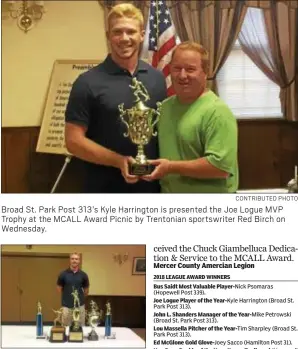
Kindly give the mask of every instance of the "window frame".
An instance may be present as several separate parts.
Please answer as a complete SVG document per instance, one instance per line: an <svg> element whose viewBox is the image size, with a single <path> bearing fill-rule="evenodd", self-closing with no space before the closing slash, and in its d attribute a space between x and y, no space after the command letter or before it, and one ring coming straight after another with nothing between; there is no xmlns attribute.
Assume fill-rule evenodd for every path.
<svg viewBox="0 0 298 349"><path fill-rule="evenodd" d="M280 105L280 115L257 116L253 115L249 116L249 115L242 116L236 115L232 108L231 107L228 102L226 102L220 94L219 92L219 88L218 89L218 96L224 100L231 109L237 120L249 121L253 121L276 120L274 121L282 120L285 118L284 117L281 104ZM240 43L238 39L237 38L230 53L226 60L228 60L233 51L243 52L241 53L246 56L246 58L250 60L257 70L258 68L262 74L269 80L270 80L259 68L242 49ZM219 87L219 82L218 76L220 71L219 71L216 77L217 87ZM221 69L223 69L223 68L226 63L227 62L225 62ZM279 89L280 91L280 86Z"/></svg>

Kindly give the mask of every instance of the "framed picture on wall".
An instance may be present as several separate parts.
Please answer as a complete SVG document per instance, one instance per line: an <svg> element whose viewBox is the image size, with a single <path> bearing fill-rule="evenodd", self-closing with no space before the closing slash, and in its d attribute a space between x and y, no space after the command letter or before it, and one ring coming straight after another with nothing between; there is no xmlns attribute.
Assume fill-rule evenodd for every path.
<svg viewBox="0 0 298 349"><path fill-rule="evenodd" d="M144 257L134 257L133 260L133 264L132 275L145 275L146 273L146 258Z"/></svg>

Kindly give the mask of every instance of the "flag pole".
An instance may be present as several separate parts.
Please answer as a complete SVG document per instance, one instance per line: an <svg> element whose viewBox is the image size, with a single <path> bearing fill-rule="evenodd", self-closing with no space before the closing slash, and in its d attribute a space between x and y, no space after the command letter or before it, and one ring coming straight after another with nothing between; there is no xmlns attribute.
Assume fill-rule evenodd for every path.
<svg viewBox="0 0 298 349"><path fill-rule="evenodd" d="M69 156L66 156L64 164L58 176L56 181L55 182L54 186L52 188L50 194L51 192L51 194L55 192L58 185L61 179L63 174L65 171L68 164L70 163L72 156L68 155Z"/></svg>
<svg viewBox="0 0 298 349"><path fill-rule="evenodd" d="M157 49L158 61L159 63L159 46L158 48L159 42L159 16L158 9L159 11L158 4L158 0L156 0L156 26L157 24L156 33L156 45Z"/></svg>

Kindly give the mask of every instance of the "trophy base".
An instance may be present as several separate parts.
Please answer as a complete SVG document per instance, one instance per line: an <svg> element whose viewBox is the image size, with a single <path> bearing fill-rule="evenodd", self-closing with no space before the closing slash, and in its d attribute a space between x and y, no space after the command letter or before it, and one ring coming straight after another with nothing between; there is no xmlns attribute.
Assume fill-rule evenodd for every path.
<svg viewBox="0 0 298 349"><path fill-rule="evenodd" d="M93 328L92 330L88 335L88 340L91 341L95 341L99 340L99 336L98 335Z"/></svg>
<svg viewBox="0 0 298 349"><path fill-rule="evenodd" d="M58 343L65 342L66 340L66 331L65 327L61 326L53 326L50 333L49 341L53 343Z"/></svg>
<svg viewBox="0 0 298 349"><path fill-rule="evenodd" d="M69 342L83 342L83 333L82 326L75 327L72 325L69 330L68 341Z"/></svg>
<svg viewBox="0 0 298 349"><path fill-rule="evenodd" d="M134 164L129 164L129 174L139 176L148 175L152 173L155 167L154 165L148 164L144 163L146 164L132 163Z"/></svg>
<svg viewBox="0 0 298 349"><path fill-rule="evenodd" d="M112 334L108 336L104 336L104 339L116 339L116 334L114 333L110 333Z"/></svg>

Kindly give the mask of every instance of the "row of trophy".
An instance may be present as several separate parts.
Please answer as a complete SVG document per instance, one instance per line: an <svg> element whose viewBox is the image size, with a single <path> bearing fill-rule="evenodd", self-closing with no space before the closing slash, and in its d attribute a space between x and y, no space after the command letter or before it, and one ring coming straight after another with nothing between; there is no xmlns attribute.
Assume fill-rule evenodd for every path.
<svg viewBox="0 0 298 349"><path fill-rule="evenodd" d="M74 290L72 293L74 300L74 305L71 312L71 322L69 328L68 337L66 333L66 327L63 321L63 310L62 306L59 310L53 310L56 316L54 320L54 324L50 330L49 341L53 343L70 342L83 342L84 337L80 319L80 304L78 291ZM104 314L103 310L99 310L98 306L92 299L90 302L90 309L87 313L88 319L88 323L91 327L91 330L87 338L91 341L96 341L100 339L95 329L99 324L104 315L105 318L105 330L103 338L108 339L116 339L115 334L111 334L112 322L112 316L111 305L108 301L106 305L106 312ZM43 323L41 303L39 301L37 305L36 326L36 338L46 338L43 331Z"/></svg>

